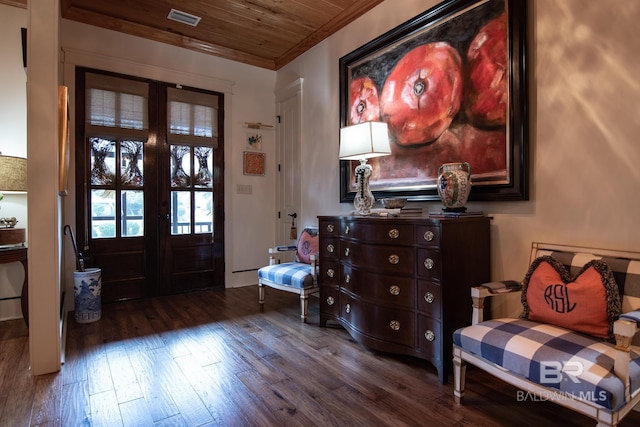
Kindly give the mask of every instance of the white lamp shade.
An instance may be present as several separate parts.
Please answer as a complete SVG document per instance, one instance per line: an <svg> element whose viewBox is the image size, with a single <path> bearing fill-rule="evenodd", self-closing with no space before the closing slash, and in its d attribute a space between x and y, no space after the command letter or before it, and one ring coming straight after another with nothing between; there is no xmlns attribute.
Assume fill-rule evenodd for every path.
<svg viewBox="0 0 640 427"><path fill-rule="evenodd" d="M388 127L387 123L381 122L366 122L354 125L340 128L340 145L339 158L342 160L358 160L381 156L390 155L391 151L388 133Z"/></svg>

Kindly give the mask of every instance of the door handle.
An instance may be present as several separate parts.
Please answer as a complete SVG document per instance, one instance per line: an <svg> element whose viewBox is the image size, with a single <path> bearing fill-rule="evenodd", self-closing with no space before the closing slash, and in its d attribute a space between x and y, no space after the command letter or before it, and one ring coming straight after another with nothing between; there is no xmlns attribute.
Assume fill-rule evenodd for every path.
<svg viewBox="0 0 640 427"><path fill-rule="evenodd" d="M160 214L158 215L158 219L160 219L169 220L170 218L170 214L168 213L164 214Z"/></svg>

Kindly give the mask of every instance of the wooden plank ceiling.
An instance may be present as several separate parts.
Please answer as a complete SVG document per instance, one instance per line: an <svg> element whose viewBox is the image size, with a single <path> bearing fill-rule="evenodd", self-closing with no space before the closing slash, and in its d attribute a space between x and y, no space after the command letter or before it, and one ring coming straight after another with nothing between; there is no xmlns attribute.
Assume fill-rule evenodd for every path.
<svg viewBox="0 0 640 427"><path fill-rule="evenodd" d="M377 5L384 0L158 0L61 0L61 16L66 19L129 34L272 70L277 70ZM196 27L166 19L172 8L202 18ZM0 0L1 3L26 7L27 0Z"/></svg>

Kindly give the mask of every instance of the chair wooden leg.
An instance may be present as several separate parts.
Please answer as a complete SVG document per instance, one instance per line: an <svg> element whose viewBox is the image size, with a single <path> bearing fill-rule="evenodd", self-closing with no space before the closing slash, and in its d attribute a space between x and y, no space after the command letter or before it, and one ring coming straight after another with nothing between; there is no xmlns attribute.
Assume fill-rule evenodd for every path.
<svg viewBox="0 0 640 427"><path fill-rule="evenodd" d="M464 395L465 384L466 368L466 362L461 359L458 355L454 354L453 360L454 386L454 399L457 404L462 404Z"/></svg>
<svg viewBox="0 0 640 427"><path fill-rule="evenodd" d="M264 301L265 291L264 286L260 283L258 283L259 295L259 299L260 309L261 313L264 309Z"/></svg>
<svg viewBox="0 0 640 427"><path fill-rule="evenodd" d="M308 296L306 296L303 290L300 295L301 309L301 318L302 322L306 323L307 319L308 305Z"/></svg>

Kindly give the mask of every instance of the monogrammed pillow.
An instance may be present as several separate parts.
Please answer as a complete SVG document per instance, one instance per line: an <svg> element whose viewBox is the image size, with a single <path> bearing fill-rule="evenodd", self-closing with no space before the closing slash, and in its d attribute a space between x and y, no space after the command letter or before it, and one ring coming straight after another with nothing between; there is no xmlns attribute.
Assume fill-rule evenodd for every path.
<svg viewBox="0 0 640 427"><path fill-rule="evenodd" d="M311 255L316 254L319 250L319 236L316 230L304 229L302 232L297 244L297 258L298 262L309 264L311 263Z"/></svg>
<svg viewBox="0 0 640 427"><path fill-rule="evenodd" d="M524 311L521 317L534 321L551 324L609 340L613 339L613 322L620 316L621 306L618 288L610 268L605 262L597 260L590 261L582 267L576 276L572 278L561 263L549 256L542 256L532 263L523 282L522 301Z"/></svg>

